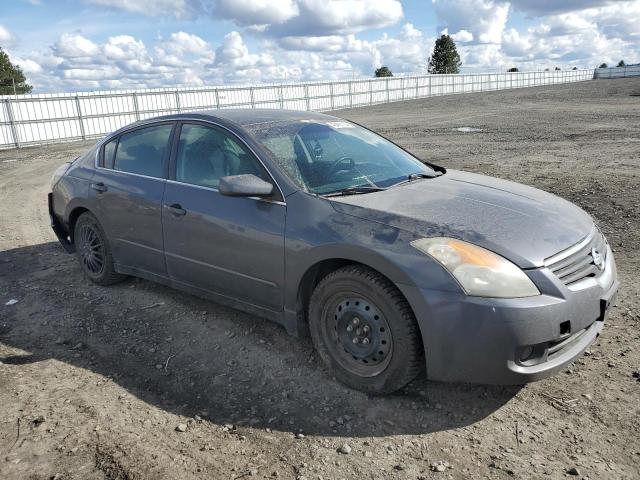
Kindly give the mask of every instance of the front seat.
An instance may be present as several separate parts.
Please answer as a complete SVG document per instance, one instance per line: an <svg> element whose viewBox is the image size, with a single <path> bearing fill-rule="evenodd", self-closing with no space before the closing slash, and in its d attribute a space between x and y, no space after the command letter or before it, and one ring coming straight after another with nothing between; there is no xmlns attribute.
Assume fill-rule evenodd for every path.
<svg viewBox="0 0 640 480"><path fill-rule="evenodd" d="M185 152L183 167L182 181L189 183L216 188L221 177L225 176L225 156L220 146L206 141L198 141L186 147Z"/></svg>

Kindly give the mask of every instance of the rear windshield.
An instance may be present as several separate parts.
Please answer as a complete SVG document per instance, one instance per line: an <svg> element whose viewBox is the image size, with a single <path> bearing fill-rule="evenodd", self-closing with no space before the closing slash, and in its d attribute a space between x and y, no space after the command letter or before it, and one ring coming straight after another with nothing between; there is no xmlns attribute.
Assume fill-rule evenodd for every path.
<svg viewBox="0 0 640 480"><path fill-rule="evenodd" d="M298 185L313 193L326 194L353 187L363 186L386 187L404 180L411 174L420 173L435 173L431 168L392 143L368 130L346 121L337 119L333 121L322 122L312 121L278 122L249 125L245 127L255 138L264 147L271 153L274 160Z"/></svg>

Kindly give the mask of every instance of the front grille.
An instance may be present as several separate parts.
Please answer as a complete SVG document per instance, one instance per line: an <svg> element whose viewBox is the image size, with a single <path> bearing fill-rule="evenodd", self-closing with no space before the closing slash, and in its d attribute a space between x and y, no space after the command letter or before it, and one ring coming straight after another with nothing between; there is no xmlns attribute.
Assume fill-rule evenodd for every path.
<svg viewBox="0 0 640 480"><path fill-rule="evenodd" d="M598 229L594 227L590 234L583 240L579 243L549 258L545 262L545 266L551 270L564 284L568 286L576 283L588 277L595 277L602 273L606 260L607 244L605 238Z"/></svg>

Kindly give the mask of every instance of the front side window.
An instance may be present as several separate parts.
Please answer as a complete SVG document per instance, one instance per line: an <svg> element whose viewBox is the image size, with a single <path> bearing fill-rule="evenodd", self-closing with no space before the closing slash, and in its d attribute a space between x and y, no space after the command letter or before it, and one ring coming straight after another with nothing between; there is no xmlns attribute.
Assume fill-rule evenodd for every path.
<svg viewBox="0 0 640 480"><path fill-rule="evenodd" d="M169 140L173 125L165 124L138 129L121 135L116 149L113 166L115 170L159 178L164 177L164 161L169 145ZM105 148L105 167L107 151Z"/></svg>
<svg viewBox="0 0 640 480"><path fill-rule="evenodd" d="M221 130L198 124L184 124L181 129L180 138L176 158L176 181L206 187L217 188L220 179L225 176L245 174L253 174L268 181L266 174L255 158L242 146L230 136Z"/></svg>
<svg viewBox="0 0 640 480"><path fill-rule="evenodd" d="M423 173L428 175L435 174L434 170L392 143L370 131L349 122L340 120L323 122L302 121L298 121L251 125L246 127L257 140L270 151L275 162L279 164L286 174L302 187L313 193L326 194L358 186L384 188L407 179L409 175Z"/></svg>

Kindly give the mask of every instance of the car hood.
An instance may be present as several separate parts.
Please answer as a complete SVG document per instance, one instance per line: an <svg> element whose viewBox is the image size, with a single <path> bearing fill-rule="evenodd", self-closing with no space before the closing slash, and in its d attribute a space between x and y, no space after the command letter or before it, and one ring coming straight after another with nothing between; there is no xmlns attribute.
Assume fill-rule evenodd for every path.
<svg viewBox="0 0 640 480"><path fill-rule="evenodd" d="M448 170L446 174L437 178L417 180L382 191L373 193L330 198L334 208L343 213L410 231L419 236L445 236L461 239L493 251L507 258L522 268L532 268L542 266L545 259L577 243L588 235L593 225L593 220L586 212L569 202L556 196L528 186L487 176L452 170Z"/></svg>

